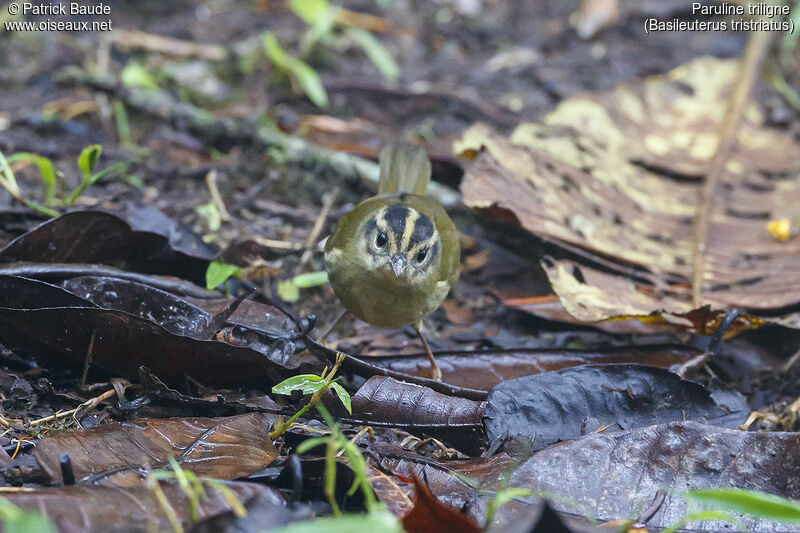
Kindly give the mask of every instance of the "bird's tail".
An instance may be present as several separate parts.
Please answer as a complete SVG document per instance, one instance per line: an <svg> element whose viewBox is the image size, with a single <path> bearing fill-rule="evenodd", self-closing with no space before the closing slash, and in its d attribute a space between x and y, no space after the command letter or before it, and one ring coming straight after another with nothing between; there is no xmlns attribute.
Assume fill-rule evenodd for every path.
<svg viewBox="0 0 800 533"><path fill-rule="evenodd" d="M420 146L390 144L382 149L379 156L380 170L378 189L379 194L391 192L405 192L424 195L431 176L431 165L425 150Z"/></svg>

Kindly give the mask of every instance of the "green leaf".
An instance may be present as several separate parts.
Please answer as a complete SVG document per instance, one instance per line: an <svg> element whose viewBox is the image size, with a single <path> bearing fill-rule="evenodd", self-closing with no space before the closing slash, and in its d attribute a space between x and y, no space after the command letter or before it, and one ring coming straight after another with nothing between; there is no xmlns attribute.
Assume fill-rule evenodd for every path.
<svg viewBox="0 0 800 533"><path fill-rule="evenodd" d="M332 382L330 385L342 403L350 414L352 414L351 398L348 392L338 383Z"/></svg>
<svg viewBox="0 0 800 533"><path fill-rule="evenodd" d="M272 33L267 31L262 33L262 39L264 46L265 52L270 60L279 68L283 70L289 70L289 57L279 44L276 37Z"/></svg>
<svg viewBox="0 0 800 533"><path fill-rule="evenodd" d="M216 203L212 201L199 205L194 208L195 212L206 221L206 224L210 232L215 232L220 229L222 220L220 211Z"/></svg>
<svg viewBox="0 0 800 533"><path fill-rule="evenodd" d="M313 24L322 18L331 7L328 0L291 0L290 5L292 12L309 25Z"/></svg>
<svg viewBox="0 0 800 533"><path fill-rule="evenodd" d="M311 67L300 59L295 58L291 58L289 65L289 71L294 75L308 97L314 104L323 109L328 106L328 100L327 93L317 72Z"/></svg>
<svg viewBox="0 0 800 533"><path fill-rule="evenodd" d="M281 528L268 530L272 533L340 533L344 531L351 533L370 533L378 531L382 533L403 533L404 529L398 520L389 511L382 511L365 514L348 514L337 517L328 517L292 523Z"/></svg>
<svg viewBox="0 0 800 533"><path fill-rule="evenodd" d="M149 72L140 64L131 62L125 66L120 75L120 80L123 86L128 87L136 87L154 90L158 90L158 86L156 82Z"/></svg>
<svg viewBox="0 0 800 533"><path fill-rule="evenodd" d="M718 520L727 522L736 525L740 531L746 531L741 525L735 517L724 511L712 510L707 511L694 512L688 513L675 524L665 529L663 529L661 533L673 533L687 524L693 522L697 522L709 520Z"/></svg>
<svg viewBox="0 0 800 533"><path fill-rule="evenodd" d="M516 498L523 498L531 495L533 493L530 489L518 487L510 487L497 492L493 499L493 504L495 508L499 508Z"/></svg>
<svg viewBox="0 0 800 533"><path fill-rule="evenodd" d="M300 289L304 289L316 287L324 285L329 282L327 271L317 271L315 272L303 273L295 276L292 280L295 285Z"/></svg>
<svg viewBox="0 0 800 533"><path fill-rule="evenodd" d="M48 158L27 152L20 152L14 154L8 158L8 162L21 161L30 161L37 165L42 179L45 193L45 203L48 205L55 205L56 174L52 163Z"/></svg>
<svg viewBox="0 0 800 533"><path fill-rule="evenodd" d="M284 280L279 282L277 286L277 291L280 298L284 301L291 303L297 302L299 299L299 289L292 279L288 280Z"/></svg>
<svg viewBox="0 0 800 533"><path fill-rule="evenodd" d="M400 72L400 68L388 50L375 38L373 34L361 28L349 27L346 33L353 40L362 48L370 60L378 69L386 80L393 81L399 78Z"/></svg>
<svg viewBox="0 0 800 533"><path fill-rule="evenodd" d="M102 146L98 144L93 144L86 147L81 153L78 158L78 166L82 173L84 181L88 182L90 179L102 151Z"/></svg>
<svg viewBox="0 0 800 533"><path fill-rule="evenodd" d="M314 437L306 440L299 444L295 449L296 454L300 455L320 445L327 444L328 438L330 437Z"/></svg>
<svg viewBox="0 0 800 533"><path fill-rule="evenodd" d="M211 487L221 494L233 511L235 515L241 518L246 516L247 511L243 504L238 499L234 492L227 486L215 479L202 478L210 487Z"/></svg>
<svg viewBox="0 0 800 533"><path fill-rule="evenodd" d="M206 273L206 289L211 290L226 282L230 277L239 275L242 269L236 265L229 264L220 259L217 259L209 263Z"/></svg>
<svg viewBox="0 0 800 533"><path fill-rule="evenodd" d="M327 381L317 375L311 374L304 374L291 377L272 387L273 394L289 395L295 390L300 390L305 394L311 394L324 388L328 385Z"/></svg>
<svg viewBox="0 0 800 533"><path fill-rule="evenodd" d="M29 511L25 511L17 520L5 522L3 526L4 533L56 533L57 529L51 519L37 512Z"/></svg>
<svg viewBox="0 0 800 533"><path fill-rule="evenodd" d="M316 43L330 35L336 22L336 15L339 8L329 8L322 13L318 18L311 23L308 29L303 35L298 45L299 57L304 58L308 56Z"/></svg>
<svg viewBox="0 0 800 533"><path fill-rule="evenodd" d="M686 495L687 499L699 502L705 506L717 509L736 512L753 516L767 520L789 523L800 523L800 502L765 493L736 488L720 488L716 489L698 489L689 491Z"/></svg>

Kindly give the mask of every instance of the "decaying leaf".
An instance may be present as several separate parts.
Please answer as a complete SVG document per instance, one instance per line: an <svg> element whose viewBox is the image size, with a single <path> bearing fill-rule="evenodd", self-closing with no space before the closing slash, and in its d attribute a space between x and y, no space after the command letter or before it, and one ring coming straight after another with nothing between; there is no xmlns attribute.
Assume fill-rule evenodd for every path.
<svg viewBox="0 0 800 533"><path fill-rule="evenodd" d="M597 433L551 446L533 455L514 470L508 485L527 488L558 496L548 498L557 510L592 516L600 521L622 519L633 516L652 502L658 491L667 490L667 496L647 525L651 528L662 528L674 524L687 512L687 502L679 493L688 489L736 487L765 492L793 499L800 499L800 488L796 482L796 473L800 466L796 450L800 437L796 432L746 432L709 426L695 422L676 422L668 424L639 428L620 433ZM536 497L529 497L510 503L499 510L494 520L497 526L514 521L525 506L538 504ZM753 532L796 531L797 526L744 517L741 522L744 529ZM725 531L722 522L709 520L694 524L695 531ZM484 508L486 501L481 499L475 503Z"/></svg>
<svg viewBox="0 0 800 533"><path fill-rule="evenodd" d="M103 484L128 486L141 484L142 469L155 468L165 464L169 457L176 457L184 469L201 476L223 479L234 479L248 475L269 465L279 453L267 435L274 416L257 413L218 418L166 419L143 419L133 422L114 423L91 429L62 433L41 439L33 455L53 480L61 481L60 457L64 452L69 455L76 478L107 471L115 471L99 480Z"/></svg>
<svg viewBox="0 0 800 533"><path fill-rule="evenodd" d="M530 436L536 451L558 441L578 437L583 434L601 430L609 433L623 429L681 420L696 420L727 427L735 427L744 422L749 412L744 398L738 395L730 395L724 398L724 404L718 404L703 386L683 379L668 370L633 364L607 364L603 365L586 365L504 381L492 389L487 404L485 424L490 441L507 436Z"/></svg>
<svg viewBox="0 0 800 533"><path fill-rule="evenodd" d="M118 487L76 485L64 487L48 487L3 494L3 498L24 510L34 510L52 519L59 531L103 532L112 531L172 531L172 525L166 511L151 490L142 486L122 488ZM282 525L303 515L295 517L293 512L287 508L282 496L275 490L262 484L235 482L221 482L246 509L248 515L252 512L261 519L268 518L272 527ZM223 494L214 488L206 487L207 498L200 500L197 511L200 519L200 531L222 531L224 523L237 522ZM162 491L183 528L192 525L190 502L183 488L175 481L162 484ZM216 528L205 529L205 521L216 523Z"/></svg>
<svg viewBox="0 0 800 533"><path fill-rule="evenodd" d="M415 493L415 499L413 508L402 520L404 529L410 533L467 533L480 532L481 528L464 514L452 508L442 504L418 478L414 475Z"/></svg>
<svg viewBox="0 0 800 533"><path fill-rule="evenodd" d="M589 322L620 316L642 316L660 310L678 318L693 310L691 291L694 225L702 179L720 142L719 131L738 72L738 62L703 57L665 74L604 93L572 98L562 103L540 123L523 123L507 138L480 124L469 129L455 149L463 155L479 155L466 171L462 187L465 201L470 207L491 209L541 237L590 250L611 271L589 281L584 265L576 273L568 263L558 262L546 270L566 309L580 320ZM750 310L747 327L760 325L759 316L771 316L770 322L800 328L800 313L782 314L783 308L800 303L800 240L776 241L768 232L767 221L782 218L796 219L800 212L800 144L787 134L767 128L756 105L747 105L730 156L718 181L708 218L702 277L702 303L711 305L713 310L735 307Z"/></svg>

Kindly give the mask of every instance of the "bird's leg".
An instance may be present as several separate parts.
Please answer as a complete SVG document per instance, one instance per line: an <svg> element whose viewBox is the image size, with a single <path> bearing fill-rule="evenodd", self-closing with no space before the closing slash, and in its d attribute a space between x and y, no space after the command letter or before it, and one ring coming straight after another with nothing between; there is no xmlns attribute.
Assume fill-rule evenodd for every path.
<svg viewBox="0 0 800 533"><path fill-rule="evenodd" d="M322 337L318 341L319 345L324 345L327 338L333 330L349 311L344 307L341 312L326 330Z"/></svg>
<svg viewBox="0 0 800 533"><path fill-rule="evenodd" d="M413 327L425 351L426 355L430 362L431 366L431 378L437 381L441 381L442 376L441 371L436 362L429 346L426 340L421 331L421 323Z"/></svg>

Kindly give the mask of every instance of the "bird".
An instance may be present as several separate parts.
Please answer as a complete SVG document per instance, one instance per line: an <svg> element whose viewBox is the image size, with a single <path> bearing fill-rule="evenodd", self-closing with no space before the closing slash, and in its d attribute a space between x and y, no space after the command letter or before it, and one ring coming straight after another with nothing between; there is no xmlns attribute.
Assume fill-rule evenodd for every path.
<svg viewBox="0 0 800 533"><path fill-rule="evenodd" d="M440 306L460 274L460 247L457 229L440 202L425 194L431 175L430 161L423 147L391 143L382 149L379 156L380 171L377 194L359 203L338 221L325 245L324 260L330 283L342 306L357 318L377 327L396 328L411 326L419 338L430 364L430 376L441 381L441 371L421 330L424 319Z"/></svg>

